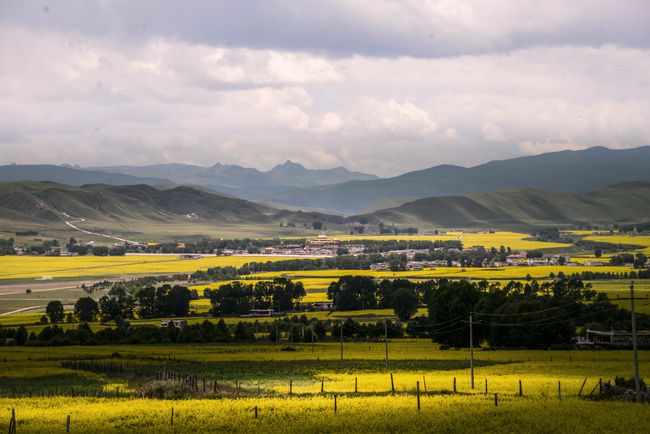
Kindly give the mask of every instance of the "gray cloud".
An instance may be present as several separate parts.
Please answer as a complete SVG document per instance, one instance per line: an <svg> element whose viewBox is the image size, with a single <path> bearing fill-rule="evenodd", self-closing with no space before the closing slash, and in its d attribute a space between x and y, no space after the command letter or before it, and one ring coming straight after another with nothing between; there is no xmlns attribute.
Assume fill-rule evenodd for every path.
<svg viewBox="0 0 650 434"><path fill-rule="evenodd" d="M471 164L526 154L601 145L621 148L650 144L650 30L644 21L650 9L646 1L533 2L385 1L286 1L160 2L111 1L3 2L0 12L0 162L63 162L90 165L178 161L206 165L218 161L266 168L290 158L312 167L343 166L388 175L441 163Z"/></svg>

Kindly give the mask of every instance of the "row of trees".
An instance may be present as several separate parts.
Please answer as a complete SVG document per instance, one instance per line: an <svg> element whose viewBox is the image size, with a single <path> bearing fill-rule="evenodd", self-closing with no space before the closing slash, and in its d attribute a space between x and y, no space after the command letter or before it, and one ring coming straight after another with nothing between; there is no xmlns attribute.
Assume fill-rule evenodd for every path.
<svg viewBox="0 0 650 434"><path fill-rule="evenodd" d="M74 306L74 313L66 318L63 304L57 300L49 302L46 308L46 314L51 323L71 322L75 319L81 322L91 322L99 319L104 322L129 320L136 317L145 319L174 316L187 316L189 312L190 302L195 296L186 286L165 284L159 287L149 286L140 289L135 293L127 292L123 285L113 285L108 294L101 297L97 301L90 297L83 297L77 300Z"/></svg>
<svg viewBox="0 0 650 434"><path fill-rule="evenodd" d="M0 256L10 255L14 255L16 253L14 247L14 242L15 242L14 238L10 238L4 239L5 238L0 238Z"/></svg>
<svg viewBox="0 0 650 434"><path fill-rule="evenodd" d="M300 301L306 294L302 281L293 283L290 279L282 278L277 278L272 281L259 281L254 284L249 284L239 281L223 285L214 290L207 290L205 295L209 296L212 306L211 313L218 315L236 314L240 315L250 313L251 309L271 309L277 311L289 311L297 309Z"/></svg>
<svg viewBox="0 0 650 434"><path fill-rule="evenodd" d="M485 264L495 261L505 262L508 255L512 253L510 247L500 246L499 250L494 247L487 249L481 247L477 247L460 251L454 250L434 250L427 253L418 253L413 257L417 261L427 261L442 260L447 261L449 266L455 261L460 262L461 266L466 267L481 267Z"/></svg>
<svg viewBox="0 0 650 434"><path fill-rule="evenodd" d="M633 264L634 268L641 269L645 267L647 263L647 256L643 253L640 252L635 255L631 253L624 253L613 255L610 259L610 265L618 265Z"/></svg>
<svg viewBox="0 0 650 434"><path fill-rule="evenodd" d="M55 346L68 345L138 344L173 343L248 342L263 340L280 343L317 342L340 339L341 333L347 339L379 339L384 337L386 329L390 338L400 338L407 335L415 338L416 334L409 334L413 329L392 321L372 323L360 323L349 319L345 321L321 321L315 318L309 320L305 315L301 317L286 318L270 322L239 322L235 325L227 325L223 319L215 323L207 320L180 328L171 325L167 327L145 326L131 327L126 323L114 328L105 328L94 332L86 322L77 327L64 329L55 324L44 327L38 334L34 332L29 333L25 327L11 328L0 328L0 343L19 345L51 345Z"/></svg>

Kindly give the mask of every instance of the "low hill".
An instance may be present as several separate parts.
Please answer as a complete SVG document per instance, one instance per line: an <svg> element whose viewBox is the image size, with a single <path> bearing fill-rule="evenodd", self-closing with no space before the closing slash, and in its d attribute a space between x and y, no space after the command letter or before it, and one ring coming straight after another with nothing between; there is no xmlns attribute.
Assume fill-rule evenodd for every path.
<svg viewBox="0 0 650 434"><path fill-rule="evenodd" d="M8 165L0 166L0 182L41 181L46 181L77 186L88 184L124 185L147 184L152 185L175 184L168 179L157 177L139 176L116 172L111 173L95 170L88 170L64 165L60 166L56 165L21 165L14 164Z"/></svg>
<svg viewBox="0 0 650 434"><path fill-rule="evenodd" d="M650 213L650 183L624 183L581 194L574 194L535 189L510 189L489 193L484 193L466 196L449 196L425 198L410 202L397 207L377 211L364 217L388 223L409 224L410 225L465 228L478 227L513 228L529 226L550 226L592 223L635 222L649 219Z"/></svg>
<svg viewBox="0 0 650 434"><path fill-rule="evenodd" d="M618 150L596 147L581 151L564 151L491 162L470 168L448 165L442 165L423 170L411 172L391 178L363 181L353 181L331 186L321 186L309 188L297 188L271 196L269 201L274 203L323 209L346 213L358 213L377 208L376 203L403 203L414 198L438 196L460 196L512 188L531 188L570 193L581 193L619 183L641 181L650 183L650 146L632 149Z"/></svg>
<svg viewBox="0 0 650 434"><path fill-rule="evenodd" d="M147 185L111 186L100 184L86 185L79 187L46 182L22 182L20 183L0 183L0 219L14 220L17 224L23 221L44 224L57 221L78 219L82 218L96 225L102 222L127 224L131 222L143 222L151 225L192 221L234 224L276 224L282 221L302 222L311 224L314 219L329 222L343 221L341 218L314 213L306 213L281 210L213 192L184 186L162 189L158 189Z"/></svg>

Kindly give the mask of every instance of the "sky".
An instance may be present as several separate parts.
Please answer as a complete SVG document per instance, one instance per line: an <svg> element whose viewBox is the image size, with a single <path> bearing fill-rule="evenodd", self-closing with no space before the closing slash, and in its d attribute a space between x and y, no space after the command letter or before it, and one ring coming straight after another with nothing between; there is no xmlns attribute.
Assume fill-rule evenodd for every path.
<svg viewBox="0 0 650 434"><path fill-rule="evenodd" d="M258 0L182 1L0 0L0 164L77 164L82 166L137 165L171 162L209 166L218 162L267 169L288 159L312 168L345 167L386 177L443 163L470 166L493 160L564 150L577 150L595 146L625 148L650 145L650 3L646 0L519 0L515 1L403 0Z"/></svg>

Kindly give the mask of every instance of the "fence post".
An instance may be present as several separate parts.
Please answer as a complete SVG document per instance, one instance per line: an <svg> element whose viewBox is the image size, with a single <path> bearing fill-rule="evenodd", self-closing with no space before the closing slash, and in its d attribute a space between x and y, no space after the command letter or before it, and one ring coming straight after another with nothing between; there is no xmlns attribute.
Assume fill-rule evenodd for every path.
<svg viewBox="0 0 650 434"><path fill-rule="evenodd" d="M337 411L337 396L338 395L334 394L334 413L338 412Z"/></svg>
<svg viewBox="0 0 650 434"><path fill-rule="evenodd" d="M359 378L355 377L355 393L358 393L358 379Z"/></svg>
<svg viewBox="0 0 650 434"><path fill-rule="evenodd" d="M587 378L585 378L579 390L578 395L580 397L584 387L587 381Z"/></svg>
<svg viewBox="0 0 650 434"><path fill-rule="evenodd" d="M66 433L69 433L70 431L70 420L71 418L69 414L66 419Z"/></svg>
<svg viewBox="0 0 650 434"><path fill-rule="evenodd" d="M174 409L175 408L171 407L171 412L170 425L173 426L174 420Z"/></svg>
<svg viewBox="0 0 650 434"><path fill-rule="evenodd" d="M418 380L416 383L417 402L417 410L419 411L421 407L420 402L420 383Z"/></svg>
<svg viewBox="0 0 650 434"><path fill-rule="evenodd" d="M321 380L321 393L324 393L324 377L322 377Z"/></svg>
<svg viewBox="0 0 650 434"><path fill-rule="evenodd" d="M488 392L488 381L486 377L485 382L485 393L487 396Z"/></svg>
<svg viewBox="0 0 650 434"><path fill-rule="evenodd" d="M522 397L523 395L522 382L520 378L519 380L519 396Z"/></svg>
<svg viewBox="0 0 650 434"><path fill-rule="evenodd" d="M12 408L12 413L9 426L9 434L15 434L16 432L16 421L15 410L16 409Z"/></svg>
<svg viewBox="0 0 650 434"><path fill-rule="evenodd" d="M558 398L561 402L562 399L561 388L561 381L558 381Z"/></svg>
<svg viewBox="0 0 650 434"><path fill-rule="evenodd" d="M254 416L256 420L258 417L258 408L259 407L255 406L254 411Z"/></svg>
<svg viewBox="0 0 650 434"><path fill-rule="evenodd" d="M495 407L498 407L498 395L496 392L494 395L494 401Z"/></svg>
<svg viewBox="0 0 650 434"><path fill-rule="evenodd" d="M393 373L390 373L391 387L391 393L394 394L395 394L394 381L393 377Z"/></svg>
<svg viewBox="0 0 650 434"><path fill-rule="evenodd" d="M602 394L602 390L603 386L602 378L603 377L599 378L599 394Z"/></svg>
<svg viewBox="0 0 650 434"><path fill-rule="evenodd" d="M292 396L292 379L290 379L289 388L289 396Z"/></svg>
<svg viewBox="0 0 650 434"><path fill-rule="evenodd" d="M455 393L457 392L456 381L456 377L454 377L453 382L453 392Z"/></svg>

